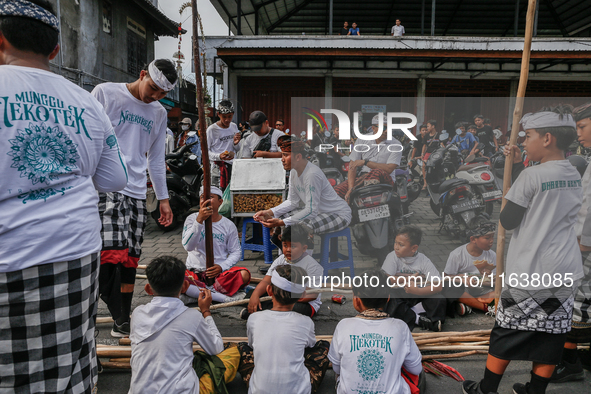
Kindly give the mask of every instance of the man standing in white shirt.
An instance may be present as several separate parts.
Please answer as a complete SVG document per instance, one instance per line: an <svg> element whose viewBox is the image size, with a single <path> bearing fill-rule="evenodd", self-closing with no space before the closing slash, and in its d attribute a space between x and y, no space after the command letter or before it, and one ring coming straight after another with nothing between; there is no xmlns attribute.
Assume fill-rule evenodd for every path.
<svg viewBox="0 0 591 394"><path fill-rule="evenodd" d="M288 199L275 208L257 212L253 218L267 227L291 226L296 223L302 224L312 234L319 234L338 231L349 225L352 216L350 207L343 199L339 197L320 168L309 162L304 156L304 142L294 137L284 136L279 138L278 143L282 151L282 162L285 169L290 171L289 190ZM303 209L297 210L301 202L305 205Z"/></svg>
<svg viewBox="0 0 591 394"><path fill-rule="evenodd" d="M141 245L147 220L146 199L146 169L148 169L157 199L160 201L160 224L167 226L172 223L173 216L168 199L168 192L166 183L165 144L167 113L165 109L158 101L166 96L167 92L172 90L177 80L177 75L173 63L165 59L159 59L150 63L140 74L140 78L132 83L106 83L96 86L92 93L104 107L121 145L121 150L126 160L129 178L127 186L118 192L100 194L99 210L101 214L103 227L101 233L103 241L103 248L101 254L101 269L99 282L101 298L106 302L110 312L115 321L110 335L116 337L129 336L129 323L136 271L141 252Z"/></svg>
<svg viewBox="0 0 591 394"><path fill-rule="evenodd" d="M50 61L58 55L59 22L48 0L0 0L0 84L2 91L0 106L2 114L0 139L0 291L0 393L90 393L97 382L97 361L95 349L95 320L98 297L99 254L101 245L97 190L103 192L119 190L127 184L126 168L112 127L102 107L89 93L61 76L50 72Z"/></svg>
<svg viewBox="0 0 591 394"><path fill-rule="evenodd" d="M239 131L236 124L232 122L235 110L231 100L222 100L218 105L217 112L220 120L210 126L206 132L209 156L209 160L219 169L220 175L220 188L224 191L231 179L233 160L235 156L234 137Z"/></svg>
<svg viewBox="0 0 591 394"><path fill-rule="evenodd" d="M240 134L236 134L234 138L234 144L237 145L237 151L241 152L241 158L281 158L281 153L279 150L277 143L278 138L286 134L281 131L270 127L266 115L261 111L255 111L250 114L249 123L252 132L243 142Z"/></svg>
<svg viewBox="0 0 591 394"><path fill-rule="evenodd" d="M396 37L400 37L404 36L405 32L404 26L401 25L401 21L400 19L396 19L396 24L392 27L391 32L392 36Z"/></svg>

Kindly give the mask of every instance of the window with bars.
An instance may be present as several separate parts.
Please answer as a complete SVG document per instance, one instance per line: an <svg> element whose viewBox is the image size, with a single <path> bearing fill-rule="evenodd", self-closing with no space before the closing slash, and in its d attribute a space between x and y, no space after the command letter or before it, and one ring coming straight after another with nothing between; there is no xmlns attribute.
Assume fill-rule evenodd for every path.
<svg viewBox="0 0 591 394"><path fill-rule="evenodd" d="M137 34L132 31L128 31L127 42L127 49L128 53L127 64L127 69L128 73L134 76L139 76L140 72L147 61L147 47L146 38L141 36Z"/></svg>

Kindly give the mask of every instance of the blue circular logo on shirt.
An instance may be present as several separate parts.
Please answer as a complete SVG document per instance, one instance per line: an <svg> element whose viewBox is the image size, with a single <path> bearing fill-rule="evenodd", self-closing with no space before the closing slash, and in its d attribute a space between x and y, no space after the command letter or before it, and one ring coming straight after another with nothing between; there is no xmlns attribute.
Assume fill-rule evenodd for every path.
<svg viewBox="0 0 591 394"><path fill-rule="evenodd" d="M364 350L357 360L357 369L362 378L366 381L371 381L376 380L380 377L384 370L384 357L378 350Z"/></svg>

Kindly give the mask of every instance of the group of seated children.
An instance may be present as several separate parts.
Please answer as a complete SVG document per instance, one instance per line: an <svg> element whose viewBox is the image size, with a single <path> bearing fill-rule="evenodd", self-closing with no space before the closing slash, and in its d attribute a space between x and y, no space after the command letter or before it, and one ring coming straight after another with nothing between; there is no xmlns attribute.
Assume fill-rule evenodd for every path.
<svg viewBox="0 0 591 394"><path fill-rule="evenodd" d="M313 320L296 310L295 304L306 299L306 288L302 283L307 272L295 263L277 264L265 286L265 293L272 298L272 308L255 313L247 321L248 343L224 343L210 314L211 292L203 288L198 295L199 312L184 305L178 298L190 285L185 279L185 264L173 257L167 256L154 259L146 270L148 281L145 291L155 296L150 303L136 308L131 318L132 370L130 393L162 392L189 393L207 393L220 392L221 386L234 380L237 371L249 387L249 393L278 393L311 394L319 388L330 361L337 376L337 393L366 390L384 392L411 393L410 385L417 386L421 369L421 355L407 326L402 322L389 316L383 309L388 299L388 291L382 288L354 288L353 305L359 313L356 317L342 320L337 326L331 344L324 340L316 341ZM367 273L379 278L380 284L385 284L387 277L381 270ZM197 343L203 350L194 353L193 342Z"/></svg>
<svg viewBox="0 0 591 394"><path fill-rule="evenodd" d="M487 312L489 303L494 299L492 284L486 280L495 267L496 255L491 249L494 237L495 224L480 218L471 223L470 242L451 251L443 274L447 277L442 280L440 273L428 257L418 251L422 236L421 230L412 226L406 226L400 229L395 240L394 250L385 259L382 270L394 279L390 282L402 285L390 290L391 298L385 308L390 316L403 320L411 330L416 326L436 332L440 332L447 314L453 314L452 306L460 316L470 313L474 308ZM473 275L479 276L477 281L470 280ZM461 280L454 280L454 276L460 276Z"/></svg>

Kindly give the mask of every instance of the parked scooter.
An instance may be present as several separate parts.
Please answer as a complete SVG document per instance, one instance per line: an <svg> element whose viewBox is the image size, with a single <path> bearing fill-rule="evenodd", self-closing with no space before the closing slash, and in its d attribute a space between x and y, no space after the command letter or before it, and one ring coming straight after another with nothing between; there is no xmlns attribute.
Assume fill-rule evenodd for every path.
<svg viewBox="0 0 591 394"><path fill-rule="evenodd" d="M480 201L481 205L489 216L491 216L494 208L494 201L498 200L502 198L502 188L499 188L495 182L495 177L492 171L489 158L485 157L477 157L470 155L464 159L464 164L460 165L455 175L458 178L467 180ZM482 152L484 148L484 144L478 144L476 148L478 152Z"/></svg>
<svg viewBox="0 0 591 394"><path fill-rule="evenodd" d="M158 221L160 216L159 201L157 201L151 182L148 177L147 209L157 224L159 228L165 231L170 231L176 228L180 223L184 222L185 217L199 209L199 191L202 182L203 172L196 156L189 149L199 141L186 145L174 152L166 155L167 170L166 179L169 195L169 201L171 209L173 213L173 222L168 226L161 225Z"/></svg>
<svg viewBox="0 0 591 394"><path fill-rule="evenodd" d="M348 167L345 163L351 161L346 155L342 158L332 149L328 150L324 149L323 150L319 149L313 153L316 159L315 164L320 167L333 187L344 181L347 177Z"/></svg>
<svg viewBox="0 0 591 394"><path fill-rule="evenodd" d="M387 255L391 252L395 236L403 224L402 205L398 194L391 185L383 184L376 184L356 188L351 192L349 201L352 211L352 217L351 227L356 246L362 254L374 256L378 259L378 264L382 263Z"/></svg>
<svg viewBox="0 0 591 394"><path fill-rule="evenodd" d="M466 231L471 220L476 217L483 208L478 198L467 180L454 177L460 163L459 151L455 144L451 144L446 147L440 148L431 154L426 164L426 177L427 185L430 196L430 204L433 211L440 219L440 230L444 230L448 233L461 239L466 238ZM447 139L446 134L442 134L440 139Z"/></svg>

